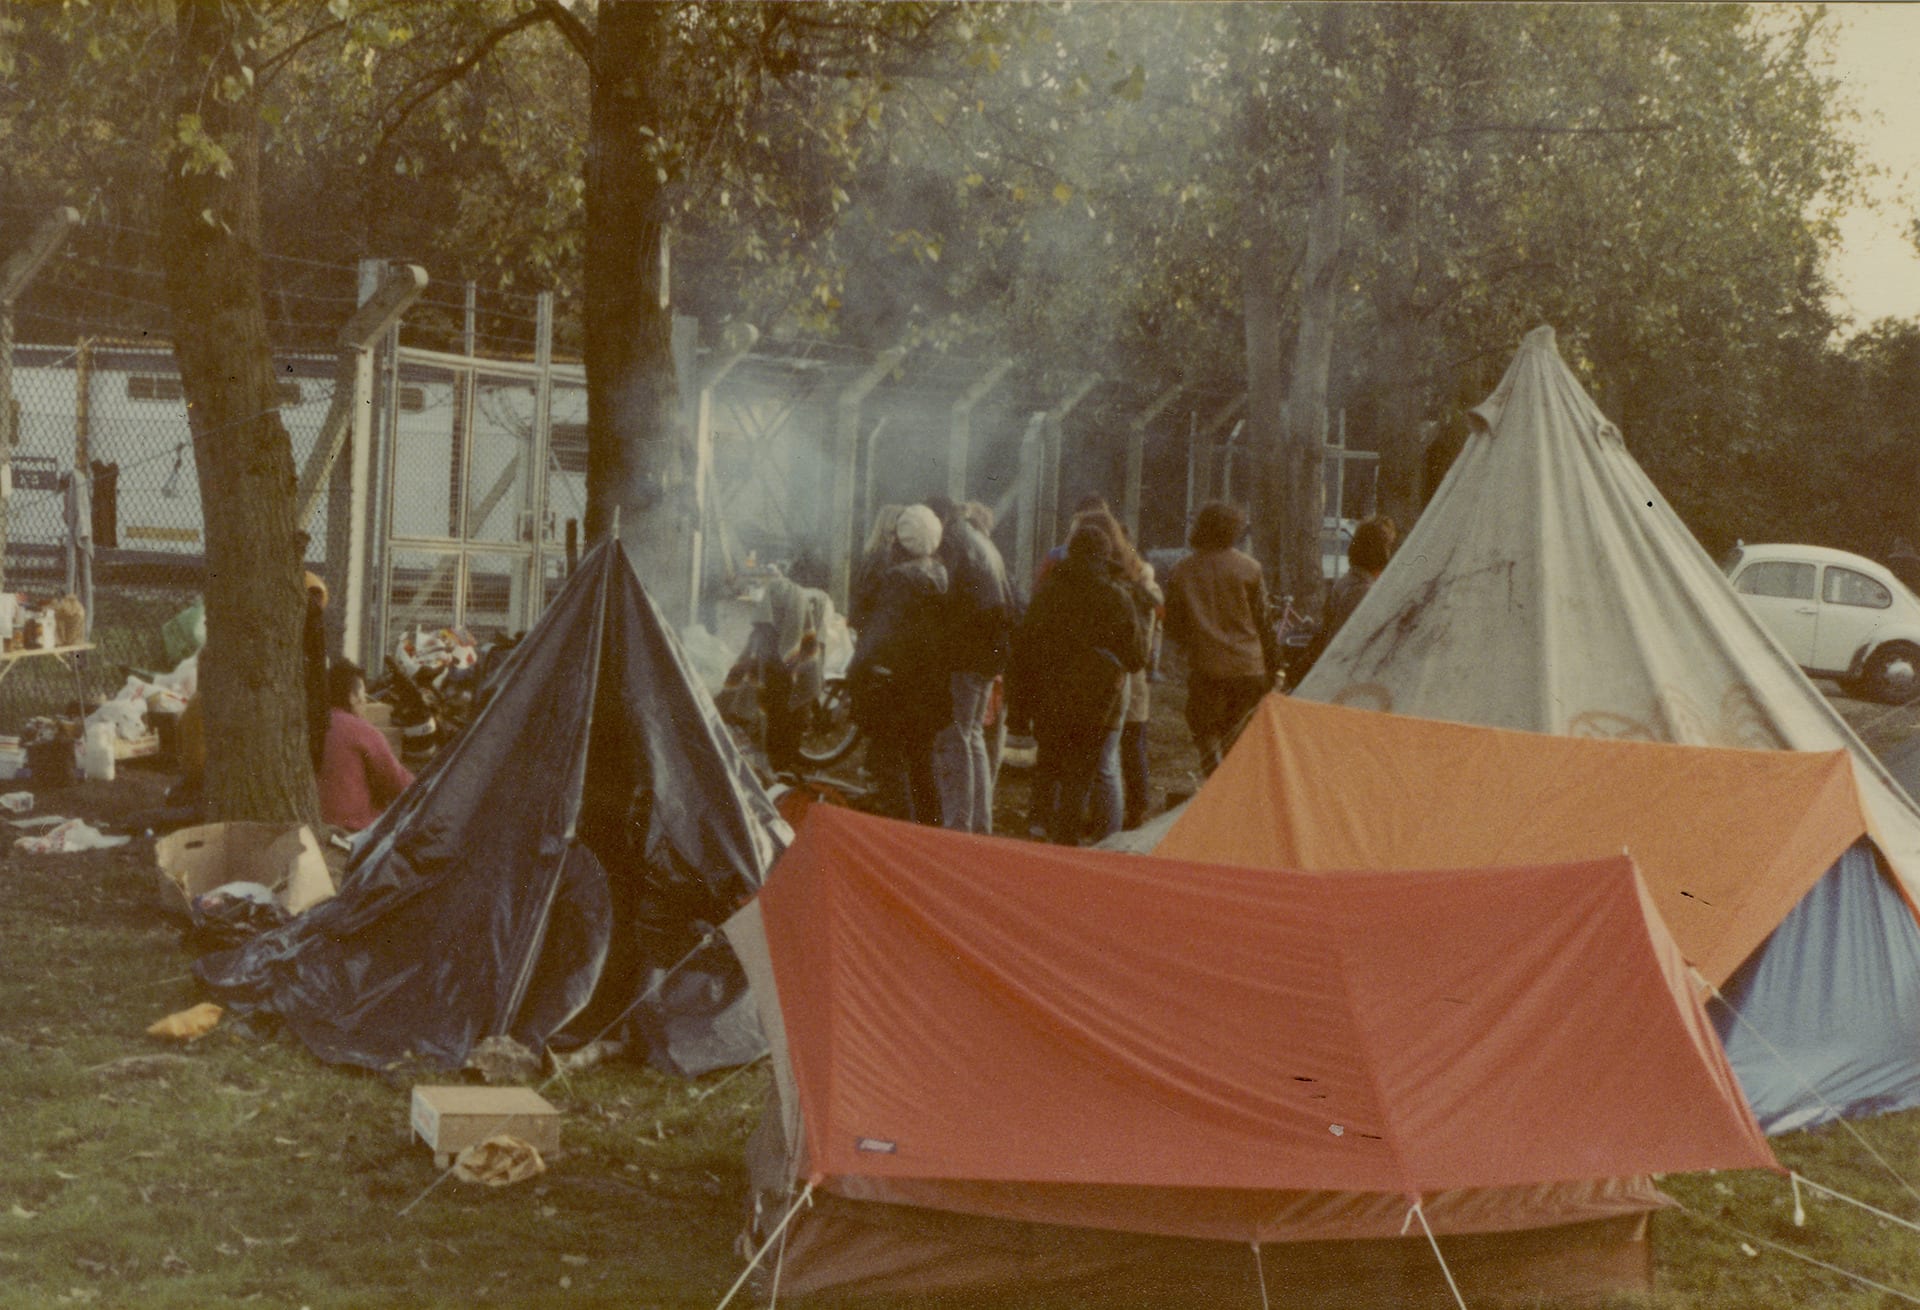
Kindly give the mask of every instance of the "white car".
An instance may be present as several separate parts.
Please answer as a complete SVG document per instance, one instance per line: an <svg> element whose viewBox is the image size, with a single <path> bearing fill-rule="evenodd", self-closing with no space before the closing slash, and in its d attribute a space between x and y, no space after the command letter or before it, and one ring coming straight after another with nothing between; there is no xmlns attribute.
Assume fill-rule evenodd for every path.
<svg viewBox="0 0 1920 1310"><path fill-rule="evenodd" d="M1883 566L1867 558L1831 548L1802 545L1739 545L1721 563L1735 590L1787 653L1809 674L1837 679L1848 692L1888 703L1902 703L1920 695L1920 598Z"/></svg>

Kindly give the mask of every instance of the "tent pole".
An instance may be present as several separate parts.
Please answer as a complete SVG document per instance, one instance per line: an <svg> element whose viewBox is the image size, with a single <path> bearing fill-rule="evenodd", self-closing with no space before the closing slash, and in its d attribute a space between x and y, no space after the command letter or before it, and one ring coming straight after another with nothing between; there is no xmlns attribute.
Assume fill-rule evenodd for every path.
<svg viewBox="0 0 1920 1310"><path fill-rule="evenodd" d="M1410 1218L1417 1218L1439 1263L1448 1286L1459 1310L1467 1310L1464 1300L1424 1214L1422 1203L1416 1199L1409 1213Z"/></svg>

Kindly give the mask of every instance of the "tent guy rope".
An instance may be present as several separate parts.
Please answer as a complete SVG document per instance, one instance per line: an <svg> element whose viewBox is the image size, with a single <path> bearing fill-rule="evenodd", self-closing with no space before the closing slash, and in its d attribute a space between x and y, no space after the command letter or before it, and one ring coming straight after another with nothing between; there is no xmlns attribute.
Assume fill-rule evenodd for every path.
<svg viewBox="0 0 1920 1310"><path fill-rule="evenodd" d="M1466 1304L1448 1265L1438 1245L1437 1240L1427 1221L1421 1201L1416 1198L1409 1212L1409 1219L1417 1219L1439 1263L1449 1289L1459 1310L1467 1310Z"/></svg>
<svg viewBox="0 0 1920 1310"><path fill-rule="evenodd" d="M715 1308L715 1310L725 1310L747 1281L753 1271L776 1241L781 1241L791 1221L803 1207L810 1204L815 1184L810 1180L790 1207L778 1226L755 1253L746 1266Z"/></svg>
<svg viewBox="0 0 1920 1310"><path fill-rule="evenodd" d="M1765 1247L1843 1277L1855 1283L1878 1291L1909 1304L1920 1305L1920 1298L1911 1294L1796 1250L1785 1245L1743 1230L1683 1205L1675 1205L1680 1212L1704 1223L1724 1230L1755 1246Z"/></svg>
<svg viewBox="0 0 1920 1310"><path fill-rule="evenodd" d="M1262 1310L1271 1310L1264 1270L1263 1257L1259 1241L1256 1237L1250 1244L1255 1258L1258 1283Z"/></svg>
<svg viewBox="0 0 1920 1310"><path fill-rule="evenodd" d="M1766 1038L1719 989L1693 966L1689 965L1688 970L1694 981L1723 1006L1745 1030L1797 1080L1835 1119L1908 1194L1920 1201L1920 1193L1893 1164L1864 1137L1842 1113L1785 1055Z"/></svg>

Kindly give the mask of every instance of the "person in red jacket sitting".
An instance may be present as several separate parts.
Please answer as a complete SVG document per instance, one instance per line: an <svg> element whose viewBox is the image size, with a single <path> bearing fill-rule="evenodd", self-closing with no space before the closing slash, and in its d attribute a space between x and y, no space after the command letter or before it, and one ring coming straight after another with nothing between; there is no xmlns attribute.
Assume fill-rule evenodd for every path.
<svg viewBox="0 0 1920 1310"><path fill-rule="evenodd" d="M327 823L355 833L367 827L413 780L413 775L398 761L382 733L360 715L366 703L364 672L351 662L337 661L328 669L327 684L330 713L317 776L322 818Z"/></svg>

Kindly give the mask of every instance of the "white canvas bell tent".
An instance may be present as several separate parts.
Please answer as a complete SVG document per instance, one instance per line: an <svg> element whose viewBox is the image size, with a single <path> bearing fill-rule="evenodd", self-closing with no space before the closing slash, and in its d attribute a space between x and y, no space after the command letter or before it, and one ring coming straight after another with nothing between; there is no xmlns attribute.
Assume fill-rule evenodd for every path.
<svg viewBox="0 0 1920 1310"><path fill-rule="evenodd" d="M1389 566L1295 693L1304 699L1536 732L1768 749L1849 751L1884 854L1911 898L1920 887L1920 810L1750 612L1627 450L1619 429L1604 416L1559 356L1551 327L1530 332L1494 394L1473 412L1473 435Z"/></svg>

